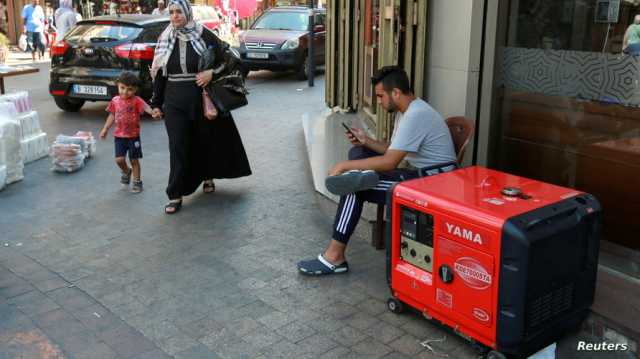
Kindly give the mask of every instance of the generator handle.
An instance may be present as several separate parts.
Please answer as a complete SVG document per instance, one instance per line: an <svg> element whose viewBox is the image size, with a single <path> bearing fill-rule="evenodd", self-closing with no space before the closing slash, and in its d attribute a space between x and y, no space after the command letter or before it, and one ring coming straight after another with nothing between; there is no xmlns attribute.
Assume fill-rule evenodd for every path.
<svg viewBox="0 0 640 359"><path fill-rule="evenodd" d="M530 230L538 225L542 222L546 222L559 217L568 217L572 215L577 211L577 207L572 207L568 208L553 214L553 215L548 217L535 219L530 221L526 224L526 230Z"/></svg>
<svg viewBox="0 0 640 359"><path fill-rule="evenodd" d="M455 170L459 168L458 162L453 161L449 162L448 162L420 168L416 171L418 171L419 178L420 177L430 176L429 171L437 170L437 174L448 172L444 170L445 168L453 166Z"/></svg>

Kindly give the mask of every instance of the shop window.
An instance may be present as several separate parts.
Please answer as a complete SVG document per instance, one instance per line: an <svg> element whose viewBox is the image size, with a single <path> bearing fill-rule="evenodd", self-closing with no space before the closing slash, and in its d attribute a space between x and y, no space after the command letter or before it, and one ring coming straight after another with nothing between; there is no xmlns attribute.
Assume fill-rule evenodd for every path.
<svg viewBox="0 0 640 359"><path fill-rule="evenodd" d="M592 193L600 200L604 210L601 262L640 278L639 254L640 250L640 192L637 187L640 182L640 18L634 21L640 10L640 2L627 0L506 0L500 2L499 39L496 56L496 91L494 95L493 120L498 130L492 134L491 164L505 171Z"/></svg>

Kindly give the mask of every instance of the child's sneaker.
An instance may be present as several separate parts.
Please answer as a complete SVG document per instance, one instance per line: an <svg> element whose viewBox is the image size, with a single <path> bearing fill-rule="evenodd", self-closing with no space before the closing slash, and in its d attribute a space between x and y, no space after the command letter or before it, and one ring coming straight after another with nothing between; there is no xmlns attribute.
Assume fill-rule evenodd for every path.
<svg viewBox="0 0 640 359"><path fill-rule="evenodd" d="M133 183L131 190L132 193L139 193L143 191L143 182L141 181L134 180Z"/></svg>
<svg viewBox="0 0 640 359"><path fill-rule="evenodd" d="M353 170L346 172L339 175L327 177L325 181L325 185L328 191L334 194L341 196L373 188L377 185L379 178L378 174L374 171L370 170L366 170L362 171L358 170Z"/></svg>
<svg viewBox="0 0 640 359"><path fill-rule="evenodd" d="M120 183L127 186L130 184L132 171L130 168L129 171L126 173L122 173Z"/></svg>

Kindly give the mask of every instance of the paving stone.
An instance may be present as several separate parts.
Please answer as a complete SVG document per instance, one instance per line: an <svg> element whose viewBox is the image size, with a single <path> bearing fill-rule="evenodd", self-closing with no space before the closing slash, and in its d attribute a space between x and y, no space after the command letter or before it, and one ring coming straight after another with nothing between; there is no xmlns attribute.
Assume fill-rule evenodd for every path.
<svg viewBox="0 0 640 359"><path fill-rule="evenodd" d="M337 342L347 347L351 347L368 337L363 333L359 330L355 328L349 326L345 326L335 331L331 332L330 331L327 335Z"/></svg>
<svg viewBox="0 0 640 359"><path fill-rule="evenodd" d="M325 335L319 334L315 334L296 343L298 345L303 348L305 352L318 356L332 349L339 345L329 337Z"/></svg>
<svg viewBox="0 0 640 359"><path fill-rule="evenodd" d="M0 287L0 298L8 299L22 295L30 292L36 290L31 284L24 280L20 280L19 282L8 284L5 286Z"/></svg>
<svg viewBox="0 0 640 359"><path fill-rule="evenodd" d="M222 328L221 330L213 332L200 339L199 341L213 351L216 352L225 345L229 345L235 342L241 341L240 337L239 337L227 328Z"/></svg>
<svg viewBox="0 0 640 359"><path fill-rule="evenodd" d="M417 357L415 356L408 356L404 354L397 352L392 352L385 356L384 359L409 359Z"/></svg>
<svg viewBox="0 0 640 359"><path fill-rule="evenodd" d="M61 288L67 287L70 283L60 278L54 278L56 279L51 279L39 282L33 284L37 289L44 293L52 291Z"/></svg>
<svg viewBox="0 0 640 359"><path fill-rule="evenodd" d="M339 319L344 319L353 315L359 311L354 306L341 302L333 302L326 306L321 309L322 312L334 318Z"/></svg>
<svg viewBox="0 0 640 359"><path fill-rule="evenodd" d="M73 354L73 359L115 359L119 358L117 353L109 346L102 342L94 343L88 346L83 350L79 352ZM152 357L155 358L162 358L157 356Z"/></svg>
<svg viewBox="0 0 640 359"><path fill-rule="evenodd" d="M399 352L409 356L414 356L425 349L420 343L422 342L415 337L411 335L406 334L401 336L392 342L387 345Z"/></svg>
<svg viewBox="0 0 640 359"><path fill-rule="evenodd" d="M97 346L101 341L92 334L86 331L73 332L59 331L47 333L47 336L53 340L56 344L72 357L77 354L87 352L87 349Z"/></svg>
<svg viewBox="0 0 640 359"><path fill-rule="evenodd" d="M134 359L170 359L174 358L174 357L167 354L161 350L160 349L156 349L141 354L135 357Z"/></svg>
<svg viewBox="0 0 640 359"><path fill-rule="evenodd" d="M353 354L349 349L342 346L338 346L323 354L318 358L323 359L340 359L345 358L352 354Z"/></svg>
<svg viewBox="0 0 640 359"><path fill-rule="evenodd" d="M124 325L125 326L120 326L98 333L98 337L117 352L121 356L127 358L131 358L146 352L156 349L156 346L149 340L130 326Z"/></svg>
<svg viewBox="0 0 640 359"><path fill-rule="evenodd" d="M418 338L422 338L431 337L435 335L439 334L439 329L425 320L420 318L415 318L399 327L403 330L413 335ZM442 337L444 335L440 335L438 338Z"/></svg>
<svg viewBox="0 0 640 359"><path fill-rule="evenodd" d="M197 344L197 345L175 354L174 357L176 359L216 359L221 358L217 354L211 351L205 346L201 344Z"/></svg>
<svg viewBox="0 0 640 359"><path fill-rule="evenodd" d="M335 331L341 328L346 325L342 320L331 318L318 318L320 319L310 321L306 324L311 327L321 332L330 332Z"/></svg>
<svg viewBox="0 0 640 359"><path fill-rule="evenodd" d="M77 288L73 287L64 287L52 291L47 293L47 296L54 300L54 301L67 310L72 311L83 309L96 304L96 301L91 297Z"/></svg>
<svg viewBox="0 0 640 359"><path fill-rule="evenodd" d="M167 338L157 340L156 342L159 348L169 355L174 355L179 352L181 352L197 345L198 343L193 339L183 333L179 333L175 335Z"/></svg>
<svg viewBox="0 0 640 359"><path fill-rule="evenodd" d="M177 337L179 338L185 335L183 334L177 326L175 326L172 322L168 320L152 321L146 321L135 327L143 334L148 338L158 342L164 339L172 337Z"/></svg>
<svg viewBox="0 0 640 359"><path fill-rule="evenodd" d="M272 329L264 327L261 327L248 333L242 337L243 340L251 344L254 348L262 349L280 341L284 339L284 337L274 333Z"/></svg>
<svg viewBox="0 0 640 359"><path fill-rule="evenodd" d="M51 311L52 310L60 308L58 304L43 294L37 291L32 291L10 299L8 302L16 306L22 312L30 316L34 316Z"/></svg>
<svg viewBox="0 0 640 359"><path fill-rule="evenodd" d="M47 269L42 270L31 273L30 273L20 276L24 279L32 283L33 284L49 280L60 279L62 279L59 275Z"/></svg>
<svg viewBox="0 0 640 359"><path fill-rule="evenodd" d="M223 326L212 318L208 316L206 317L180 326L181 331L195 339L199 339L215 331L222 330Z"/></svg>
<svg viewBox="0 0 640 359"><path fill-rule="evenodd" d="M234 333L241 337L263 326L254 319L247 317L239 318L224 325L228 328Z"/></svg>
<svg viewBox="0 0 640 359"><path fill-rule="evenodd" d="M270 347L263 349L262 352L267 358L274 359L288 359L311 358L318 356L310 353L305 352L305 348L299 345L294 344L287 340L283 340L270 346Z"/></svg>
<svg viewBox="0 0 640 359"><path fill-rule="evenodd" d="M362 312L358 312L345 320L347 324L353 327L364 331L365 330L379 323L380 320L368 314Z"/></svg>
<svg viewBox="0 0 640 359"><path fill-rule="evenodd" d="M361 355L364 355L370 358L381 358L388 354L388 353L393 352L391 348L373 339L369 338L359 343L351 348L351 350Z"/></svg>
<svg viewBox="0 0 640 359"><path fill-rule="evenodd" d="M377 316L388 311L387 307L386 302L370 297L360 302L355 307L363 312L368 313L374 316Z"/></svg>
<svg viewBox="0 0 640 359"><path fill-rule="evenodd" d="M380 342L387 344L405 333L404 331L396 327L384 322L380 322L370 327L363 332L370 336L374 339Z"/></svg>
<svg viewBox="0 0 640 359"><path fill-rule="evenodd" d="M296 321L297 317L292 313L286 312L274 311L270 313L257 319L262 324L273 329L277 329L282 327L295 321Z"/></svg>
<svg viewBox="0 0 640 359"><path fill-rule="evenodd" d="M83 325L93 332L101 332L126 325L122 320L107 309L98 304L71 312Z"/></svg>
<svg viewBox="0 0 640 359"><path fill-rule="evenodd" d="M316 330L300 322L292 322L281 327L275 330L276 333L281 336L292 342L298 342L312 335L316 334Z"/></svg>
<svg viewBox="0 0 640 359"><path fill-rule="evenodd" d="M38 315L33 317L33 322L39 327L48 333L51 331L62 331L72 333L80 332L86 330L86 327L72 315L61 309L57 309L52 311Z"/></svg>
<svg viewBox="0 0 640 359"><path fill-rule="evenodd" d="M249 343L245 342L241 340L233 343L226 344L220 347L215 351L219 356L223 358L234 359L252 359L260 355L260 351Z"/></svg>
<svg viewBox="0 0 640 359"><path fill-rule="evenodd" d="M385 311L385 312L377 316L377 318L384 322L388 323L397 327L400 327L404 325L410 321L410 313L398 314L392 313L388 311Z"/></svg>

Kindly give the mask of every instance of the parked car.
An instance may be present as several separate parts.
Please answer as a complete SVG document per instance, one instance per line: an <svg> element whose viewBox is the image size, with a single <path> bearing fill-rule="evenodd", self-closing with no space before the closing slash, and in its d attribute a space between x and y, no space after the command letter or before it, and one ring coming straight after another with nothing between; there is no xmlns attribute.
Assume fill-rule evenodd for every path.
<svg viewBox="0 0 640 359"><path fill-rule="evenodd" d="M314 57L315 64L325 64L325 39L326 33L325 29L326 9L312 9L305 7L286 6L273 8L266 11L251 25L250 29L241 33L239 37L239 52L244 65L247 70L259 70L264 69L274 71L295 70L299 80L306 79L309 62L308 47L309 18L313 13L315 26Z"/></svg>
<svg viewBox="0 0 640 359"><path fill-rule="evenodd" d="M80 22L61 39L51 47L51 65L49 90L59 108L65 111L77 112L86 101L108 101L117 94L116 80L123 71L130 71L137 75L140 80L139 96L148 100L152 94L152 83L149 71L158 37L168 24L168 18L149 15L122 15L118 16L100 16Z"/></svg>
<svg viewBox="0 0 640 359"><path fill-rule="evenodd" d="M194 20L195 20L211 30L217 35L221 34L220 33L220 26L222 25L223 21L213 7L209 6L201 5L192 5Z"/></svg>

